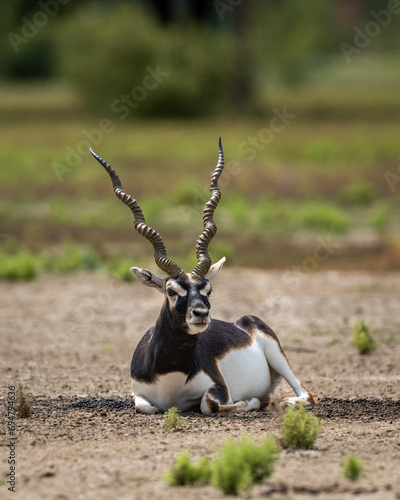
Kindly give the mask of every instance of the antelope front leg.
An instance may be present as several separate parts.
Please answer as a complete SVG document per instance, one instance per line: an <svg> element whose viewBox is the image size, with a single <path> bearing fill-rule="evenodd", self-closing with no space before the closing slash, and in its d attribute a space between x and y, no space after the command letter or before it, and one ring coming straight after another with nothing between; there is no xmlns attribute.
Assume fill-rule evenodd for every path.
<svg viewBox="0 0 400 500"><path fill-rule="evenodd" d="M133 394L134 401L135 405L135 409L137 413L152 414L159 413L159 409L150 403L147 399L142 396Z"/></svg>

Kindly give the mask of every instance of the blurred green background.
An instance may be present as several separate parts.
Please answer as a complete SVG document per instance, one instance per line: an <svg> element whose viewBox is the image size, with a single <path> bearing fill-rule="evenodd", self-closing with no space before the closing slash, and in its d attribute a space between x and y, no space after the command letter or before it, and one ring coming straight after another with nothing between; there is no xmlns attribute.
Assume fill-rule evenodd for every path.
<svg viewBox="0 0 400 500"><path fill-rule="evenodd" d="M17 0L0 4L0 277L7 279L30 279L44 272L69 272L82 269L105 270L128 280L130 265L155 267L150 244L134 232L131 213L114 196L109 178L89 153L89 145L118 171L126 191L139 199L148 223L162 234L170 256L187 268L195 264L194 244L202 228L202 210L208 195L208 183L218 155L218 136L222 136L227 167L220 183L223 197L215 216L219 231L209 248L214 260L226 255L230 265L270 268L291 268L304 273L331 268L388 270L400 268L399 194L400 190L400 7L396 1L335 0L298 2L286 0L118 1Z"/></svg>

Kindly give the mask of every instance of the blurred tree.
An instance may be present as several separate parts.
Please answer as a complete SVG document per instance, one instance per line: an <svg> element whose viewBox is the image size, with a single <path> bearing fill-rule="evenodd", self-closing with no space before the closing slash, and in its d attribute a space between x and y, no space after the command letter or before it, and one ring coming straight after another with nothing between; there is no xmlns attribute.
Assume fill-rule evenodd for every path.
<svg viewBox="0 0 400 500"><path fill-rule="evenodd" d="M59 52L58 60L61 74L69 79L81 92L89 106L100 113L113 112L122 120L129 116L145 115L160 116L192 116L209 113L230 104L232 83L235 79L232 52L231 38L207 27L191 23L175 23L173 29L161 26L142 9L127 3L120 3L100 10L89 7L80 9L79 18L72 16L57 27L57 45ZM152 79L150 86L148 76L158 69L165 76L158 82Z"/></svg>
<svg viewBox="0 0 400 500"><path fill-rule="evenodd" d="M161 22L166 25L175 22L180 16L183 9L186 13L186 17L199 23L208 22L210 19L210 15L212 11L213 4L213 0L188 0L184 2L173 0L150 0Z"/></svg>
<svg viewBox="0 0 400 500"><path fill-rule="evenodd" d="M255 87L253 83L251 56L247 40L248 20L248 12L253 6L252 0L240 2L216 2L212 0L151 0L152 5L163 25L173 25L183 19L200 24L207 24L219 31L231 31L234 46L233 55L233 61L235 69L231 86L231 92L237 110L245 108L249 111L255 107Z"/></svg>
<svg viewBox="0 0 400 500"><path fill-rule="evenodd" d="M338 52L339 32L335 14L335 0L327 0L323 2L319 0L309 0L305 2L294 2L290 0L271 0L267 3L257 2L257 7L251 11L251 18L249 22L251 26L251 44L254 50L260 79L276 77L287 85L297 85L302 82L313 65L320 65L328 61L327 55L331 55Z"/></svg>

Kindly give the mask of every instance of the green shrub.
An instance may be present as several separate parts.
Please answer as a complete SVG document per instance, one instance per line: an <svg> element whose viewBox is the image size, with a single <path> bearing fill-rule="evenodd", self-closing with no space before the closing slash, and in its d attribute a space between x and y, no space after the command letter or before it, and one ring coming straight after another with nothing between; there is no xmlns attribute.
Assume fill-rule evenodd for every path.
<svg viewBox="0 0 400 500"><path fill-rule="evenodd" d="M364 461L353 456L350 455L343 457L341 464L341 470L345 477L350 480L354 481L364 474Z"/></svg>
<svg viewBox="0 0 400 500"><path fill-rule="evenodd" d="M308 412L302 404L299 408L287 407L282 418L282 427L281 431L283 440L286 445L291 448L310 449L312 448L322 428L322 422L314 415Z"/></svg>
<svg viewBox="0 0 400 500"><path fill-rule="evenodd" d="M243 461L249 464L253 483L257 483L261 482L263 478L270 476L274 470L274 466L280 455L280 450L273 435L269 436L263 440L258 445L254 442L246 435L242 439L240 446Z"/></svg>
<svg viewBox="0 0 400 500"><path fill-rule="evenodd" d="M209 193L208 188L203 190L205 192L199 192L195 190L196 183L195 179L190 180L192 181L186 180L178 184L173 191L169 199L170 203L177 206L182 205L186 205L189 207L194 209L195 204L201 206L201 210L209 198Z"/></svg>
<svg viewBox="0 0 400 500"><path fill-rule="evenodd" d="M304 206L300 213L301 218L304 225L311 228L323 230L329 230L337 232L345 232L348 228L350 224L350 220L346 212L332 205L325 202L313 202Z"/></svg>
<svg viewBox="0 0 400 500"><path fill-rule="evenodd" d="M170 485L181 485L198 483L211 484L225 493L235 495L242 491L249 489L254 484L260 483L266 477L272 474L274 466L280 455L280 450L275 439L271 434L257 445L246 434L239 443L235 443L232 438L227 438L215 458L211 460L204 456L195 465L191 460L189 453L185 451L175 459L175 466L167 472L164 477Z"/></svg>
<svg viewBox="0 0 400 500"><path fill-rule="evenodd" d="M387 225L389 218L389 211L387 206L382 204L378 204L378 205L373 207L372 211L369 218L369 223L373 228L378 229L383 229Z"/></svg>
<svg viewBox="0 0 400 500"><path fill-rule="evenodd" d="M252 484L252 477L250 465L244 461L241 449L232 439L227 439L224 444L219 454L213 461L212 466L211 484L215 487L221 490L226 494L236 495L241 491L249 489Z"/></svg>
<svg viewBox="0 0 400 500"><path fill-rule="evenodd" d="M8 280L12 281L17 280L31 280L37 277L38 271L38 266L35 257L27 251L21 251L14 255L0 255L0 279Z"/></svg>
<svg viewBox="0 0 400 500"><path fill-rule="evenodd" d="M117 256L113 256L108 259L106 263L106 267L109 272L117 279L123 281L129 282L134 280L134 276L130 269L132 265L131 259Z"/></svg>
<svg viewBox="0 0 400 500"><path fill-rule="evenodd" d="M178 408L174 407L171 407L165 412L164 417L164 428L174 431L181 430L183 426L183 419L179 417L179 412Z"/></svg>
<svg viewBox="0 0 400 500"><path fill-rule="evenodd" d="M90 248L84 247L80 247L72 245L68 245L63 254L55 260L55 270L61 273L68 273L81 270L94 270L99 268L101 264L100 258L95 251Z"/></svg>
<svg viewBox="0 0 400 500"><path fill-rule="evenodd" d="M359 353L363 355L368 354L375 350L377 346L377 342L372 338L369 327L363 321L359 321L354 324L354 334L351 342L353 346L357 348Z"/></svg>
<svg viewBox="0 0 400 500"><path fill-rule="evenodd" d="M230 438L226 439L218 455L213 461L211 465L211 484L215 487L221 490L226 494L237 494L241 491L246 490L254 484L261 482L262 479L271 475L275 464L279 457L280 451L275 439L272 434L258 445L253 442L247 435L243 437L241 443L236 443Z"/></svg>
<svg viewBox="0 0 400 500"><path fill-rule="evenodd" d="M229 216L235 224L244 226L249 224L249 222L251 219L251 208L249 203L244 197L240 196L229 196L224 199L224 208L227 212Z"/></svg>
<svg viewBox="0 0 400 500"><path fill-rule="evenodd" d="M195 464L191 460L189 452L186 450L176 457L175 462L175 466L168 471L164 476L168 484L175 486L182 486L186 484L197 484L202 483L207 484L210 480L211 475L210 462L208 458L204 456Z"/></svg>
<svg viewBox="0 0 400 500"><path fill-rule="evenodd" d="M357 204L364 205L368 204L372 202L375 196L375 191L373 186L369 182L363 181L358 182L354 183L347 186L340 192L339 196L342 201L349 204Z"/></svg>
<svg viewBox="0 0 400 500"><path fill-rule="evenodd" d="M317 139L317 140L308 142L304 147L304 154L305 158L311 162L324 165L328 165L340 163L344 159L346 158L346 153L341 146L337 141L325 140Z"/></svg>

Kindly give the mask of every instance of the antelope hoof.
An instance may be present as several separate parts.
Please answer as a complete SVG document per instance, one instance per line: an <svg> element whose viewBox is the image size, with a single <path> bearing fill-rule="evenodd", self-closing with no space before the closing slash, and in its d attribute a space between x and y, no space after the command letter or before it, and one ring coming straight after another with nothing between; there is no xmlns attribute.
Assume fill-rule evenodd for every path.
<svg viewBox="0 0 400 500"><path fill-rule="evenodd" d="M261 410L261 404L260 400L256 398L252 398L247 404L245 411Z"/></svg>

